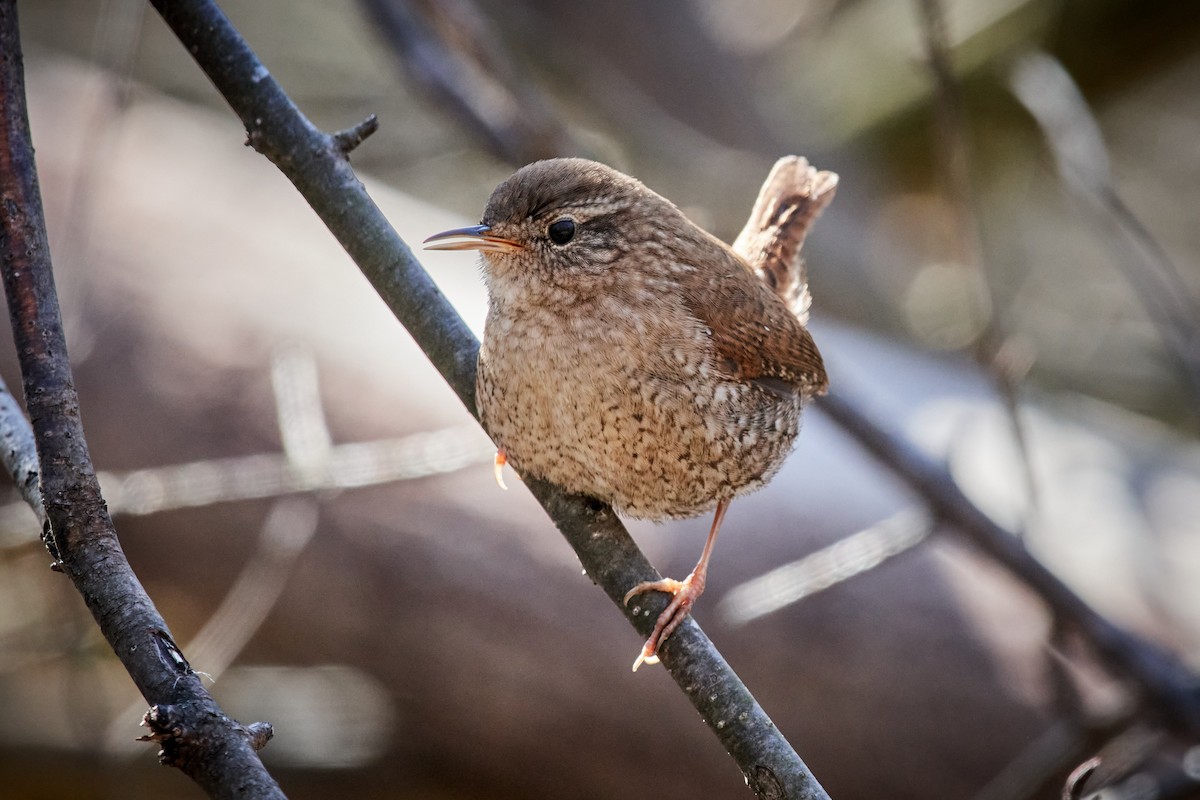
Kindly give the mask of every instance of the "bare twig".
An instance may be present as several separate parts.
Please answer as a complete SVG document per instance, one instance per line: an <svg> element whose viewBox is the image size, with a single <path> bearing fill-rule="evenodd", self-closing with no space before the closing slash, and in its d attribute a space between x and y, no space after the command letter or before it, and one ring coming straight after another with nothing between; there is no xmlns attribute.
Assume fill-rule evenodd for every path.
<svg viewBox="0 0 1200 800"><path fill-rule="evenodd" d="M201 674L216 682L258 631L282 593L300 555L316 533L320 510L315 500L307 497L278 499L270 511L259 535L256 550L247 560L241 572L217 609L186 646L192 660L203 670ZM122 712L109 724L104 749L109 754L133 754L132 744L121 730L123 722L136 707Z"/></svg>
<svg viewBox="0 0 1200 800"><path fill-rule="evenodd" d="M206 0L152 0L153 4L247 127L250 142L295 184L470 411L475 414L475 371L478 343L371 200L330 136L318 130L302 115L215 4ZM749 786L761 797L814 800L828 797L809 770L693 620L689 619L668 641L660 653L664 665L741 768ZM641 614L623 606L622 599L629 586L659 577L610 509L584 497L570 496L550 484L531 480L526 483L574 548L589 576L603 588L643 637L649 634L656 616L666 606L666 598L648 598L637 605Z"/></svg>
<svg viewBox="0 0 1200 800"><path fill-rule="evenodd" d="M974 279L967 284L978 289L967 312L977 314L982 327L973 347L975 360L986 368L1003 402L1020 459L1027 492L1029 517L1037 513L1039 493L1029 449L1027 430L1021 418L1017 382L1021 376L1013 371L1011 359L1006 358L1005 333L994 298L986 263L982 227L971 174L972 156L960 86L953 69L943 0L917 0L925 39L925 47L934 86L934 104L941 146L936 161L942 166L947 192L956 216L956 228L961 240L965 267Z"/></svg>
<svg viewBox="0 0 1200 800"><path fill-rule="evenodd" d="M1200 393L1200 302L1189 289L1170 257L1116 192L1102 135L1078 88L1062 65L1049 55L1035 51L1015 61L1009 80L1012 91L1038 122L1065 186L1095 211L1101 223L1099 227L1112 239L1117 262L1149 315L1196 398Z"/></svg>
<svg viewBox="0 0 1200 800"><path fill-rule="evenodd" d="M492 460L495 451L476 426L462 425L395 438L331 445L326 459L317 468L276 452L215 459L120 472L101 471L99 478L111 515L143 516L170 510L324 490L337 491L440 475ZM26 545L37 536L24 505L16 503L0 507L0 548Z"/></svg>
<svg viewBox="0 0 1200 800"><path fill-rule="evenodd" d="M5 383L0 378L0 459L25 502L34 510L40 524L45 524L45 512L40 491L37 454L33 431L23 411Z"/></svg>
<svg viewBox="0 0 1200 800"><path fill-rule="evenodd" d="M377 116L372 114L356 125L338 132L332 135L335 147L344 154L347 155L360 145L367 138L378 130L379 125Z"/></svg>
<svg viewBox="0 0 1200 800"><path fill-rule="evenodd" d="M816 405L899 477L928 504L933 514L947 523L1016 576L1041 597L1061 624L1078 631L1115 672L1133 680L1150 706L1164 721L1193 736L1200 735L1200 697L1196 677L1172 655L1114 625L1092 608L1036 559L1013 534L999 526L964 495L947 469L920 452L900 436L880 426L841 392L832 392Z"/></svg>
<svg viewBox="0 0 1200 800"><path fill-rule="evenodd" d="M718 614L727 624L740 625L770 613L873 569L894 557L915 547L927 539L933 526L925 510L905 509L878 523L848 536L797 561L783 565L734 587L722 599L717 608Z"/></svg>
<svg viewBox="0 0 1200 800"><path fill-rule="evenodd" d="M360 0L360 4L376 25L384 41L404 67L404 74L416 82L428 95L469 130L493 155L516 165L560 155L583 151L533 82L516 77L516 69L502 49L496 45L494 27L469 0L416 3L406 0Z"/></svg>
<svg viewBox="0 0 1200 800"><path fill-rule="evenodd" d="M0 264L40 467L43 502L61 562L104 634L151 708L149 716L172 721L154 732L163 747L161 758L180 767L213 797L283 797L279 787L264 769L248 737L213 701L175 644L163 621L126 561L100 492L80 422L80 409L71 374L51 267L40 195L29 134L23 68L15 0L0 0L0 207Z"/></svg>
<svg viewBox="0 0 1200 800"><path fill-rule="evenodd" d="M1078 800L1082 795L1085 783L1090 776L1100 765L1101 761L1100 757L1094 757L1081 764L1072 771L1065 783L1062 793L1063 800Z"/></svg>
<svg viewBox="0 0 1200 800"><path fill-rule="evenodd" d="M216 682L258 631L282 593L301 553L317 532L320 507L311 496L283 498L274 504L258 536L256 551L247 559L240 573L218 607L186 647L195 663L203 668L203 675ZM315 484L328 471L332 446L320 399L316 362L310 353L296 346L280 347L272 361L272 379L279 428L289 466L302 476L309 476ZM128 713L117 716L110 725L105 749L110 753L134 753L130 743L119 735L119 724Z"/></svg>

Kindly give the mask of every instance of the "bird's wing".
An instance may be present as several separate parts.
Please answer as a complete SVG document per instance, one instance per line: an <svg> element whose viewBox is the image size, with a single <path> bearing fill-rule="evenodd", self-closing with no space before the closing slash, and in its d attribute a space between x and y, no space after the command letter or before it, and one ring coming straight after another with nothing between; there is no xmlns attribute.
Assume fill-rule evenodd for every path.
<svg viewBox="0 0 1200 800"><path fill-rule="evenodd" d="M723 257L704 280L690 281L682 297L688 312L711 332L711 340L723 363L719 364L738 379L758 382L773 390L780 382L806 397L825 392L827 380L821 356L809 332L779 297L763 286L741 258L725 245L713 239Z"/></svg>

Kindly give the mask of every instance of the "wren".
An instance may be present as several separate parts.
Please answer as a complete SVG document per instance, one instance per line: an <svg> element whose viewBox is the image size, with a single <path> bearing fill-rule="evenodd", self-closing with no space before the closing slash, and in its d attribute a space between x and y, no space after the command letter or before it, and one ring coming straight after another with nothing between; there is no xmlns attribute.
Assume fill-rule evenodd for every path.
<svg viewBox="0 0 1200 800"><path fill-rule="evenodd" d="M715 509L713 523L697 566L686 579L648 582L631 587L624 601L650 590L674 595L633 665L656 662L658 646L681 624L704 587L713 545L731 499L761 487L774 476L793 447L805 403L828 387L822 358L806 326L810 298L800 248L811 223L833 197L838 176L811 168L805 159L790 157L779 160L764 184L749 221L732 248L692 223L676 206L635 179L596 162L577 159L540 160L517 171L493 192L479 225L440 233L426 239L427 249L479 249L490 303L478 361L477 404L480 420L497 445L496 476L506 462L517 471L602 500L628 516L655 520L693 516Z"/></svg>

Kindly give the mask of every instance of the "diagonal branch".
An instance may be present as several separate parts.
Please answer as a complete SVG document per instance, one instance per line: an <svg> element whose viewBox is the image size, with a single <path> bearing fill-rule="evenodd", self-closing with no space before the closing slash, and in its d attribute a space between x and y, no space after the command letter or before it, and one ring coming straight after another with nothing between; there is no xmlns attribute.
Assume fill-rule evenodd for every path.
<svg viewBox="0 0 1200 800"><path fill-rule="evenodd" d="M410 0L360 0L359 5L409 78L498 157L518 165L568 152L585 150L554 111L552 105L532 80L524 80L504 49L497 46L493 26L471 1L415 3Z"/></svg>
<svg viewBox="0 0 1200 800"><path fill-rule="evenodd" d="M475 371L478 343L364 190L334 138L318 130L302 115L215 4L207 0L150 0L246 126L249 141L292 181L471 412L475 414ZM661 661L738 764L751 788L761 797L819 800L828 796L793 749L691 618L664 645ZM644 637L649 634L654 618L666 606L665 598L646 598L641 615L623 607L622 598L629 586L659 577L610 509L585 498L567 495L550 484L528 480L528 486L577 553L588 574L603 589Z"/></svg>
<svg viewBox="0 0 1200 800"><path fill-rule="evenodd" d="M24 78L15 0L0 0L0 223L0 265L40 467L43 503L61 567L72 579L107 640L152 708L144 720L151 728L151 738L163 744L162 759L179 767L215 798L284 796L260 763L252 743L264 741L269 729L259 724L244 730L221 712L175 644L165 624L127 562L102 498L82 428L52 272L25 102Z"/></svg>
<svg viewBox="0 0 1200 800"><path fill-rule="evenodd" d="M1061 63L1045 53L1033 52L1016 60L1009 75L1010 88L1039 124L1066 188L1083 201L1095 216L1099 229L1112 241L1111 253L1157 329L1170 356L1174 359L1194 399L1200 398L1200 304L1167 253L1118 193L1101 131L1078 87Z"/></svg>
<svg viewBox="0 0 1200 800"><path fill-rule="evenodd" d="M896 434L878 425L843 394L833 391L817 406L920 496L936 517L946 522L1038 594L1060 622L1079 631L1111 669L1133 680L1152 709L1169 724L1193 737L1200 734L1200 694L1195 676L1169 653L1119 628L1094 610L1028 551L1018 538L995 523L960 490L949 472Z"/></svg>

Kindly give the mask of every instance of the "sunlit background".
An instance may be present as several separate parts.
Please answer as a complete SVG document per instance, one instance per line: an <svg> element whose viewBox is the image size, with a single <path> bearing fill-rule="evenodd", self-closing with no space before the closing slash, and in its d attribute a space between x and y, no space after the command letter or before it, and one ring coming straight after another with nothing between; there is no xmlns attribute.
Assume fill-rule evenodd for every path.
<svg viewBox="0 0 1200 800"><path fill-rule="evenodd" d="M805 245L815 299L813 328L835 387L950 469L969 496L1110 620L1200 665L1200 3L1165 0L602 0L588 4L539 0L229 0L221 6L303 111L329 131L377 114L381 127L351 158L406 242L477 219L493 187L523 162L558 155L589 155L639 177L721 238L736 236L774 159L793 152L840 174L839 194ZM134 0L21 2L28 100L55 265L90 445L127 554L185 651L229 714L276 725L263 759L291 798L746 797L740 773L661 668L627 671L640 640L584 575L571 551L523 489L502 493L492 481L490 444L285 178L247 146L241 125L149 5ZM1109 746L1114 797L1194 797L1200 754L1188 737L1171 735L1079 637L1057 629L1037 596L931 517L919 499L819 411L808 415L796 454L770 488L732 504L696 617L834 798L1055 798L1073 766ZM52 572L15 490L0 507L0 798L201 797L199 790L136 742L143 705L66 579ZM663 574L684 574L699 553L707 520L633 525L633 534ZM423 252L420 259L477 331L486 303L471 255ZM19 388L15 358L5 351L0 373Z"/></svg>

